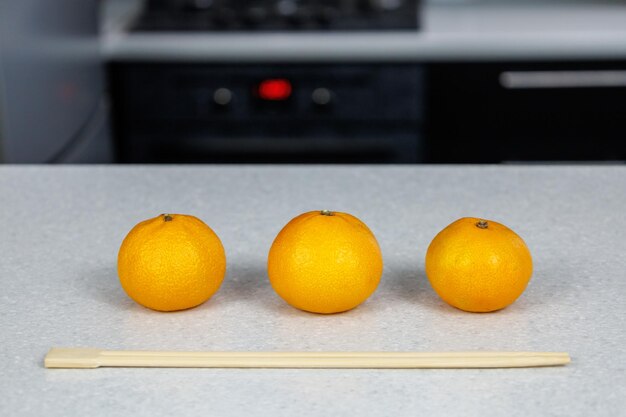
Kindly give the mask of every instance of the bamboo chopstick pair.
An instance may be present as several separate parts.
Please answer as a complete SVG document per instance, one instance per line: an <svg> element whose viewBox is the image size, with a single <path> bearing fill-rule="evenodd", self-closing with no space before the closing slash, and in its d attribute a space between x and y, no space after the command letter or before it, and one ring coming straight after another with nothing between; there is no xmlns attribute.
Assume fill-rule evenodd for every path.
<svg viewBox="0 0 626 417"><path fill-rule="evenodd" d="M83 348L52 348L45 357L45 368L87 368L110 367L166 367L189 368L355 368L378 369L457 368L510 368L557 366L569 364L570 360L568 353L562 352L376 352L190 352L158 351L120 351Z"/></svg>

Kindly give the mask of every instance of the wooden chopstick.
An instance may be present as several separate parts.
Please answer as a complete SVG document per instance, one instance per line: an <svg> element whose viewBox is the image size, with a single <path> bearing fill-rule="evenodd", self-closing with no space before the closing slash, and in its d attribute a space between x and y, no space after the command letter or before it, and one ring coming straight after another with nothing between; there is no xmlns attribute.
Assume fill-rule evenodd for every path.
<svg viewBox="0 0 626 417"><path fill-rule="evenodd" d="M83 348L52 348L45 357L45 368L139 367L242 368L358 368L381 369L404 368L506 368L556 366L565 365L571 361L568 353L562 352L420 352L186 352L164 351L120 351Z"/></svg>

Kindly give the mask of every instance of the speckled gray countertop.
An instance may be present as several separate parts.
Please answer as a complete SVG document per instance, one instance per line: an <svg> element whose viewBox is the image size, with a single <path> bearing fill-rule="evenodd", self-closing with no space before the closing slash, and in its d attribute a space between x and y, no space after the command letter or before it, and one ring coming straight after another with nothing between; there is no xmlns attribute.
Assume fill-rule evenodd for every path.
<svg viewBox="0 0 626 417"><path fill-rule="evenodd" d="M0 307L0 415L39 416L303 416L610 416L625 415L626 399L626 166L385 167L113 166L0 166L0 277L2 288ZM498 370L317 370L141 369L44 370L43 357L50 346L84 346L117 349L226 350L390 350L443 351L480 349L509 350L569 351L574 361L566 367ZM270 288L265 271L266 254L275 235L288 220L304 211L325 208L350 212L367 222L380 241L386 267L379 290L362 306L342 315L323 316L300 312L286 305ZM136 222L163 212L193 213L206 221L222 238L228 257L228 273L220 293L199 308L176 313L155 313L127 299L116 278L116 254L122 239ZM535 272L527 291L513 306L493 314L467 314L444 304L429 287L423 269L426 246L439 230L461 216L479 216L505 223L524 237L534 257Z"/></svg>

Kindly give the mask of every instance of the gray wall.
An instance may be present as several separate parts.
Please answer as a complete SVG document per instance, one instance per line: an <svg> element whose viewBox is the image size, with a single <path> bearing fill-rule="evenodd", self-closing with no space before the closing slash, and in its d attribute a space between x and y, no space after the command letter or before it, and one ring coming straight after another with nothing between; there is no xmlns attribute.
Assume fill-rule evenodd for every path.
<svg viewBox="0 0 626 417"><path fill-rule="evenodd" d="M97 35L98 1L92 0L0 0L0 156L4 162L16 163L27 162L103 162L111 158L107 132L106 107L103 103L103 76Z"/></svg>

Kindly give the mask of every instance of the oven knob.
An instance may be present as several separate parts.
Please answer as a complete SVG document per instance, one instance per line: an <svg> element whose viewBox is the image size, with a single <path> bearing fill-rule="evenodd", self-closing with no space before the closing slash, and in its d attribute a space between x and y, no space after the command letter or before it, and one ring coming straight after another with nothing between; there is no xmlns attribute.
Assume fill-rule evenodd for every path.
<svg viewBox="0 0 626 417"><path fill-rule="evenodd" d="M298 11L298 7L297 3L293 0L280 0L275 4L276 12L281 16L286 17L293 16Z"/></svg>
<svg viewBox="0 0 626 417"><path fill-rule="evenodd" d="M317 88L312 92L311 97L313 103L319 106L325 106L330 105L333 99L333 95L332 91L326 88L320 87L322 88Z"/></svg>
<svg viewBox="0 0 626 417"><path fill-rule="evenodd" d="M227 88L223 88L223 87L216 90L215 90L213 95L213 99L216 104L220 106L226 106L230 104L233 98L233 96L232 91Z"/></svg>

